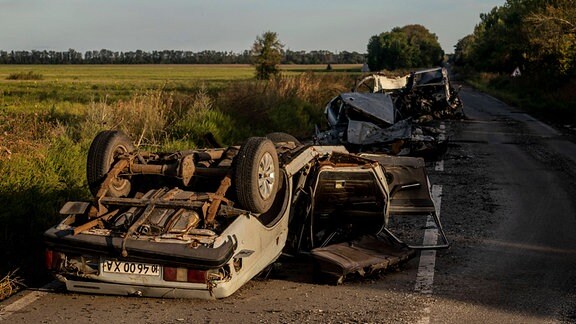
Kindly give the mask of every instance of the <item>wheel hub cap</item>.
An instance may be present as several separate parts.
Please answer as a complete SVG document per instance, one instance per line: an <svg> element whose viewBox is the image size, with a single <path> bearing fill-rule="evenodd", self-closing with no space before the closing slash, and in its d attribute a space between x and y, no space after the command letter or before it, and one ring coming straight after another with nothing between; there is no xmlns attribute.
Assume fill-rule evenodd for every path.
<svg viewBox="0 0 576 324"><path fill-rule="evenodd" d="M274 166L273 159L270 153L265 153L260 160L258 168L258 185L259 193L263 199L267 199L270 197L275 181L275 170Z"/></svg>

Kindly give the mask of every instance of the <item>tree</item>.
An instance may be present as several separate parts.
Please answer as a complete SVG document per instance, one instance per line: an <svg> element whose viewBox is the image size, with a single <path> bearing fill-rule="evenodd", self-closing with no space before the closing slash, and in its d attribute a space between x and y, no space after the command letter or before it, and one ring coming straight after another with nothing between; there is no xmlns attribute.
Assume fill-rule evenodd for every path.
<svg viewBox="0 0 576 324"><path fill-rule="evenodd" d="M272 76L279 74L278 66L282 59L283 55L282 50L284 45L280 43L277 33L268 31L257 37L252 47L253 63L256 68L256 79L267 80Z"/></svg>
<svg viewBox="0 0 576 324"><path fill-rule="evenodd" d="M529 51L528 60L534 68L538 67L543 71L553 72L553 74L562 75L576 75L576 1L572 0L557 0L551 4L547 4L539 10L532 13L525 18L525 28L531 46Z"/></svg>
<svg viewBox="0 0 576 324"><path fill-rule="evenodd" d="M429 67L438 65L442 62L444 54L435 34L429 32L424 26L418 25L408 25L401 28L397 27L393 28L390 32L384 32L379 35L372 36L369 41L367 48L368 52L367 63L373 71L384 69L391 70L401 68Z"/></svg>
<svg viewBox="0 0 576 324"><path fill-rule="evenodd" d="M528 42L526 34L522 32L521 27L524 5L521 6L519 2L514 1L506 3L503 7L495 7L488 13L482 13L480 16L481 22L475 27L474 34L475 38L474 51L474 56L481 59L473 63L477 69L486 71L510 73L514 68L525 65L524 57L527 49Z"/></svg>
<svg viewBox="0 0 576 324"><path fill-rule="evenodd" d="M453 63L460 66L471 65L474 61L474 52L475 36L471 34L466 36L458 41L459 42L455 45L455 49L453 59Z"/></svg>
<svg viewBox="0 0 576 324"><path fill-rule="evenodd" d="M442 63L443 59L444 53L439 43L436 35L432 33L422 25L415 24L405 26L400 29L408 38L408 43L415 47L413 67L427 67L436 66Z"/></svg>
<svg viewBox="0 0 576 324"><path fill-rule="evenodd" d="M479 71L499 72L509 74L517 67L521 67L530 74L555 78L565 76L576 76L576 0L507 0L503 6L493 8L490 12L479 15L481 20L475 28L473 34L460 40L455 49L455 63L459 65L467 65Z"/></svg>
<svg viewBox="0 0 576 324"><path fill-rule="evenodd" d="M386 69L391 70L401 68L408 68L413 66L414 48L410 45L406 34L402 32L398 27L389 32L385 32L371 38L368 47L368 63L370 70L375 71Z"/></svg>

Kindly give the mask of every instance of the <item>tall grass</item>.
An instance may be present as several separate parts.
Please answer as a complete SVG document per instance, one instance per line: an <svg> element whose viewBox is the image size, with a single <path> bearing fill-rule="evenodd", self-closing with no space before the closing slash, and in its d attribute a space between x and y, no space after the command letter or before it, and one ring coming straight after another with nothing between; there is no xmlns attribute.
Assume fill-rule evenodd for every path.
<svg viewBox="0 0 576 324"><path fill-rule="evenodd" d="M238 128L232 117L224 112L216 106L215 100L208 92L206 88L202 87L193 97L190 105L185 108L181 108L177 113L173 115L176 120L171 133L173 142L179 142L188 143L194 146L206 146L210 144L206 142L205 135L209 133L213 135L220 143L229 144L235 142L238 136Z"/></svg>
<svg viewBox="0 0 576 324"><path fill-rule="evenodd" d="M109 103L105 100L90 103L85 114L85 119L81 125L81 137L93 137L98 131L106 129L121 129L132 138L137 140L137 144L155 144L163 141L167 135L166 129L169 125L168 117L172 109L173 101L171 94L158 90L149 90L142 93L137 93L127 100L120 100L114 103Z"/></svg>
<svg viewBox="0 0 576 324"><path fill-rule="evenodd" d="M288 132L299 138L311 136L315 124L322 123L322 115L326 102L340 92L346 91L348 86L353 82L351 77L345 76L317 75L306 73L295 76L281 76L270 81L247 81L237 83L223 90L218 98L218 103L223 111L233 117L237 124L241 134L246 136L255 135L262 135L272 132Z"/></svg>
<svg viewBox="0 0 576 324"><path fill-rule="evenodd" d="M33 71L28 71L30 72L21 72L13 73L9 74L6 78L8 80L41 80L43 79L43 75L39 73L37 73Z"/></svg>

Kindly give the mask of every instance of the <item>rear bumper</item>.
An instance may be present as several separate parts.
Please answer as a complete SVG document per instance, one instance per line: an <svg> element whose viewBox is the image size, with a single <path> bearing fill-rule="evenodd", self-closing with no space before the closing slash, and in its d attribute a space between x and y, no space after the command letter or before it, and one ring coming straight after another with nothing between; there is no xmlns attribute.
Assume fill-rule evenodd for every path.
<svg viewBox="0 0 576 324"><path fill-rule="evenodd" d="M67 290L73 292L93 294L148 297L161 298L187 298L210 299L229 297L235 290L232 284L222 284L210 291L206 285L197 285L204 287L192 288L175 288L139 285L112 283L84 281L64 279Z"/></svg>
<svg viewBox="0 0 576 324"><path fill-rule="evenodd" d="M212 248L203 246L191 247L187 244L169 243L157 243L149 241L129 239L126 243L126 248L130 260L143 262L189 266L191 264L198 269L219 268L226 264L233 255L237 240L229 236L227 240L220 247ZM71 231L61 230L53 227L44 232L44 239L48 248L65 253L82 253L119 258L122 250L122 238L117 237L82 234L74 235Z"/></svg>

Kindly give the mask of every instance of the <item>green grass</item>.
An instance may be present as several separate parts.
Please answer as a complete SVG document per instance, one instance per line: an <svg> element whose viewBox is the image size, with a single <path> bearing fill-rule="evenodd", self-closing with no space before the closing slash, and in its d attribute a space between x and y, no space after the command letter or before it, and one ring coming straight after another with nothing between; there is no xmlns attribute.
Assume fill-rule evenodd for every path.
<svg viewBox="0 0 576 324"><path fill-rule="evenodd" d="M169 91L187 92L198 88L202 84L209 83L211 87L218 88L224 87L228 82L240 80L250 80L253 76L253 67L246 65L116 65L0 65L0 105L19 109L21 105L26 105L32 102L70 102L87 103L93 100L105 99L114 101L128 98L136 91L155 88L163 88ZM22 71L32 71L43 76L43 80L5 80L8 76L24 72Z"/></svg>
<svg viewBox="0 0 576 324"><path fill-rule="evenodd" d="M59 104L63 102L86 104L95 100L115 101L130 98L135 92L150 89L160 89L189 94L204 86L214 93L226 87L230 82L250 80L254 78L254 68L249 65L0 65L0 106L20 111L22 109L29 110L38 105L41 111L52 104ZM326 71L326 65L282 65L281 70L284 75L295 76L307 71L312 71L317 73L348 74L355 70L359 74L361 65L333 65L333 71ZM29 74L42 75L42 80L6 80L10 75Z"/></svg>
<svg viewBox="0 0 576 324"><path fill-rule="evenodd" d="M10 74L26 73L32 71L43 76L43 82L76 83L83 83L93 85L115 85L119 83L128 83L132 86L146 87L170 82L187 84L191 82L206 81L226 82L236 80L245 80L254 78L254 68L249 65L0 65L0 84L7 85L5 80ZM321 72L326 70L326 65L281 65L279 69L289 75L310 71ZM332 65L333 70L327 72L347 72L360 71L361 65L349 64Z"/></svg>
<svg viewBox="0 0 576 324"><path fill-rule="evenodd" d="M252 78L254 73L252 67L248 65L0 65L0 79L5 79L8 75L25 71L32 71L44 75L44 81L63 82L81 82L93 84L114 84L118 82L128 82L138 85L147 85L165 81L179 81L220 80L225 81Z"/></svg>

